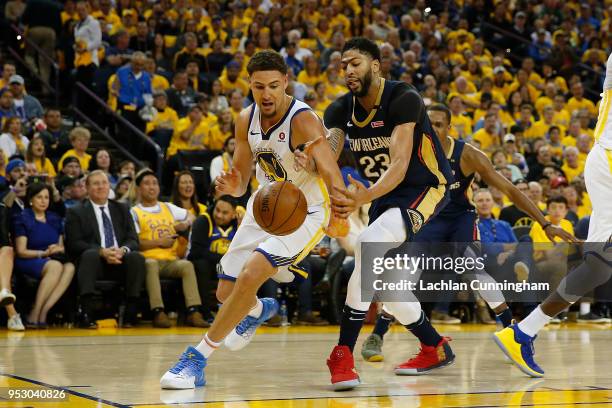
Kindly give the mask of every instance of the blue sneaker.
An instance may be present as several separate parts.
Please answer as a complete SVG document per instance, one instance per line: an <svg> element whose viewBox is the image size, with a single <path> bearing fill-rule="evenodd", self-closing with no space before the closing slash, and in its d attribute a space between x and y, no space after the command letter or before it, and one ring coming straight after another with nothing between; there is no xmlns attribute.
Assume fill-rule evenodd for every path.
<svg viewBox="0 0 612 408"><path fill-rule="evenodd" d="M513 324L495 333L493 338L496 343L508 358L523 372L529 376L538 378L544 376L544 372L533 359L535 352L533 342L537 336L532 337L526 334L519 329L517 324Z"/></svg>
<svg viewBox="0 0 612 408"><path fill-rule="evenodd" d="M160 381L161 388L166 389L191 389L205 385L204 369L208 361L198 350L190 345L180 357L177 363L163 375Z"/></svg>
<svg viewBox="0 0 612 408"><path fill-rule="evenodd" d="M261 316L258 319L247 315L225 339L224 343L227 348L233 351L240 350L250 343L254 335L257 328L272 317L278 313L279 305L276 299L272 298L262 298L261 301L263 305Z"/></svg>

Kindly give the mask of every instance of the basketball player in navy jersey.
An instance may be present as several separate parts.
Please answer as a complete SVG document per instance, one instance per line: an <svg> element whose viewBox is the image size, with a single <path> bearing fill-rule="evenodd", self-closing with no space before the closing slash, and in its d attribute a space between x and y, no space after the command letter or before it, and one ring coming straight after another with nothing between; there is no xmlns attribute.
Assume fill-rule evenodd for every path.
<svg viewBox="0 0 612 408"><path fill-rule="evenodd" d="M547 221L537 206L507 179L495 170L487 155L473 146L461 140L456 140L449 136L451 115L450 109L443 105L432 105L426 111L446 156L449 160L454 176L454 182L450 187L450 202L428 223L422 227L413 239L417 242L442 243L440 242L467 243L479 240L476 211L472 199L471 184L477 172L486 184L497 188L505 194L516 206L542 225L550 240L557 236L567 241L573 240L572 235ZM382 361L383 357L381 352L382 338L387 331L391 320L382 313L378 318L372 335L364 342L363 357L369 361ZM508 327L512 322L512 314L504 300L500 290L494 291L482 291L481 295L498 316L504 327ZM478 248L460 245L460 251L470 257L469 250L474 254L478 253ZM483 270L476 274L476 279L494 282L492 278Z"/></svg>
<svg viewBox="0 0 612 408"><path fill-rule="evenodd" d="M419 229L446 204L448 184L453 181L450 166L428 120L422 98L414 88L402 82L386 81L380 74L380 52L375 43L364 38L353 38L345 44L342 54L342 65L345 72L345 80L350 92L339 98L326 109L323 121L329 130L328 141L339 157L346 133L362 176L373 184L369 188L349 177L355 191L338 191L332 202L334 210L345 216L371 201L369 225L360 235L355 246L355 268L350 278L338 344L333 350L327 362L331 375L332 386L336 390L350 389L359 385L360 379L354 367L353 349L372 299L361 299L361 242L410 242ZM418 302L388 303L389 311L421 341L422 345L419 355L396 368L396 374L420 374L449 365L455 360L447 339L440 336L423 313ZM306 147L305 156L310 156Z"/></svg>

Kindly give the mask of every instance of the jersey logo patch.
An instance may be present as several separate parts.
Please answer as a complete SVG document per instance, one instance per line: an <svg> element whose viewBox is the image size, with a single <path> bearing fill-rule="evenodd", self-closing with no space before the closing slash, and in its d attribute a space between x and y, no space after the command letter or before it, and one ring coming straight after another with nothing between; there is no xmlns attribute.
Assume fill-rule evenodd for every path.
<svg viewBox="0 0 612 408"><path fill-rule="evenodd" d="M286 136L284 132L281 132L278 137L279 139L279 141L285 141Z"/></svg>
<svg viewBox="0 0 612 408"><path fill-rule="evenodd" d="M283 181L287 179L287 172L284 168L279 157L278 157L274 151L260 151L256 153L256 159L259 165L264 172L269 181Z"/></svg>
<svg viewBox="0 0 612 408"><path fill-rule="evenodd" d="M352 127L353 125L354 124L350 121L347 122L347 127Z"/></svg>
<svg viewBox="0 0 612 408"><path fill-rule="evenodd" d="M252 129L250 132L251 135L258 135L261 133L259 132L254 132Z"/></svg>
<svg viewBox="0 0 612 408"><path fill-rule="evenodd" d="M423 224L423 217L418 211L411 209L407 209L406 211L411 222L412 228L412 232L415 234L420 230Z"/></svg>
<svg viewBox="0 0 612 408"><path fill-rule="evenodd" d="M382 121L377 121L371 122L371 127L374 128L383 127L384 125L384 121L380 120Z"/></svg>

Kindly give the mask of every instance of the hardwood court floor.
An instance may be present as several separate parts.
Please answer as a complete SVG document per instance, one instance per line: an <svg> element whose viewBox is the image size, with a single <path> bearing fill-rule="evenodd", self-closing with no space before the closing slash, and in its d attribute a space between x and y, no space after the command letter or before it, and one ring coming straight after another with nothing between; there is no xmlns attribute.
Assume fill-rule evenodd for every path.
<svg viewBox="0 0 612 408"><path fill-rule="evenodd" d="M417 351L417 342L400 327L393 327L385 342L385 362L367 363L357 356L357 366L364 384L356 390L342 393L331 392L325 360L337 338L338 327L260 329L252 344L240 352L221 350L214 355L207 368L207 386L196 390L164 391L159 389L159 378L188 344L196 344L202 335L199 329L177 328L162 330L144 328L121 330L63 330L29 331L23 334L0 331L0 388L45 388L59 386L67 390L69 399L63 402L14 402L0 399L0 408L13 407L184 407L200 406L219 408L321 408L453 407L532 406L562 407L577 406L612 406L612 325L565 325L544 330L536 343L536 359L546 371L545 379L530 379L506 361L491 339L494 326L463 325L459 326L439 326L441 332L454 338L451 344L457 356L455 365L426 376L416 377L397 377L392 372L393 364L404 361ZM363 333L369 333L372 327L365 327ZM357 346L357 354L364 335Z"/></svg>

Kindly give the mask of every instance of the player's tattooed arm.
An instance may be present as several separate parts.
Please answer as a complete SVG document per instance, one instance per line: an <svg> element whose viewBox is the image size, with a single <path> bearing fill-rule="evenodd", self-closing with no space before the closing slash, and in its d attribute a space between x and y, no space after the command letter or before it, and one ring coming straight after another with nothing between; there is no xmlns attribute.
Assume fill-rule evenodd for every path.
<svg viewBox="0 0 612 408"><path fill-rule="evenodd" d="M297 145L295 152L295 163L296 169L303 169L311 173L317 173L317 167L312 152L316 144L323 141L322 137L315 140L298 146ZM335 128L331 128L327 134L326 139L330 146L337 160L338 160L343 147L344 133L341 129Z"/></svg>
<svg viewBox="0 0 612 408"><path fill-rule="evenodd" d="M327 139L331 147L335 154L337 159L339 158L343 148L344 142L345 134L343 130L338 128L331 128L327 136Z"/></svg>

